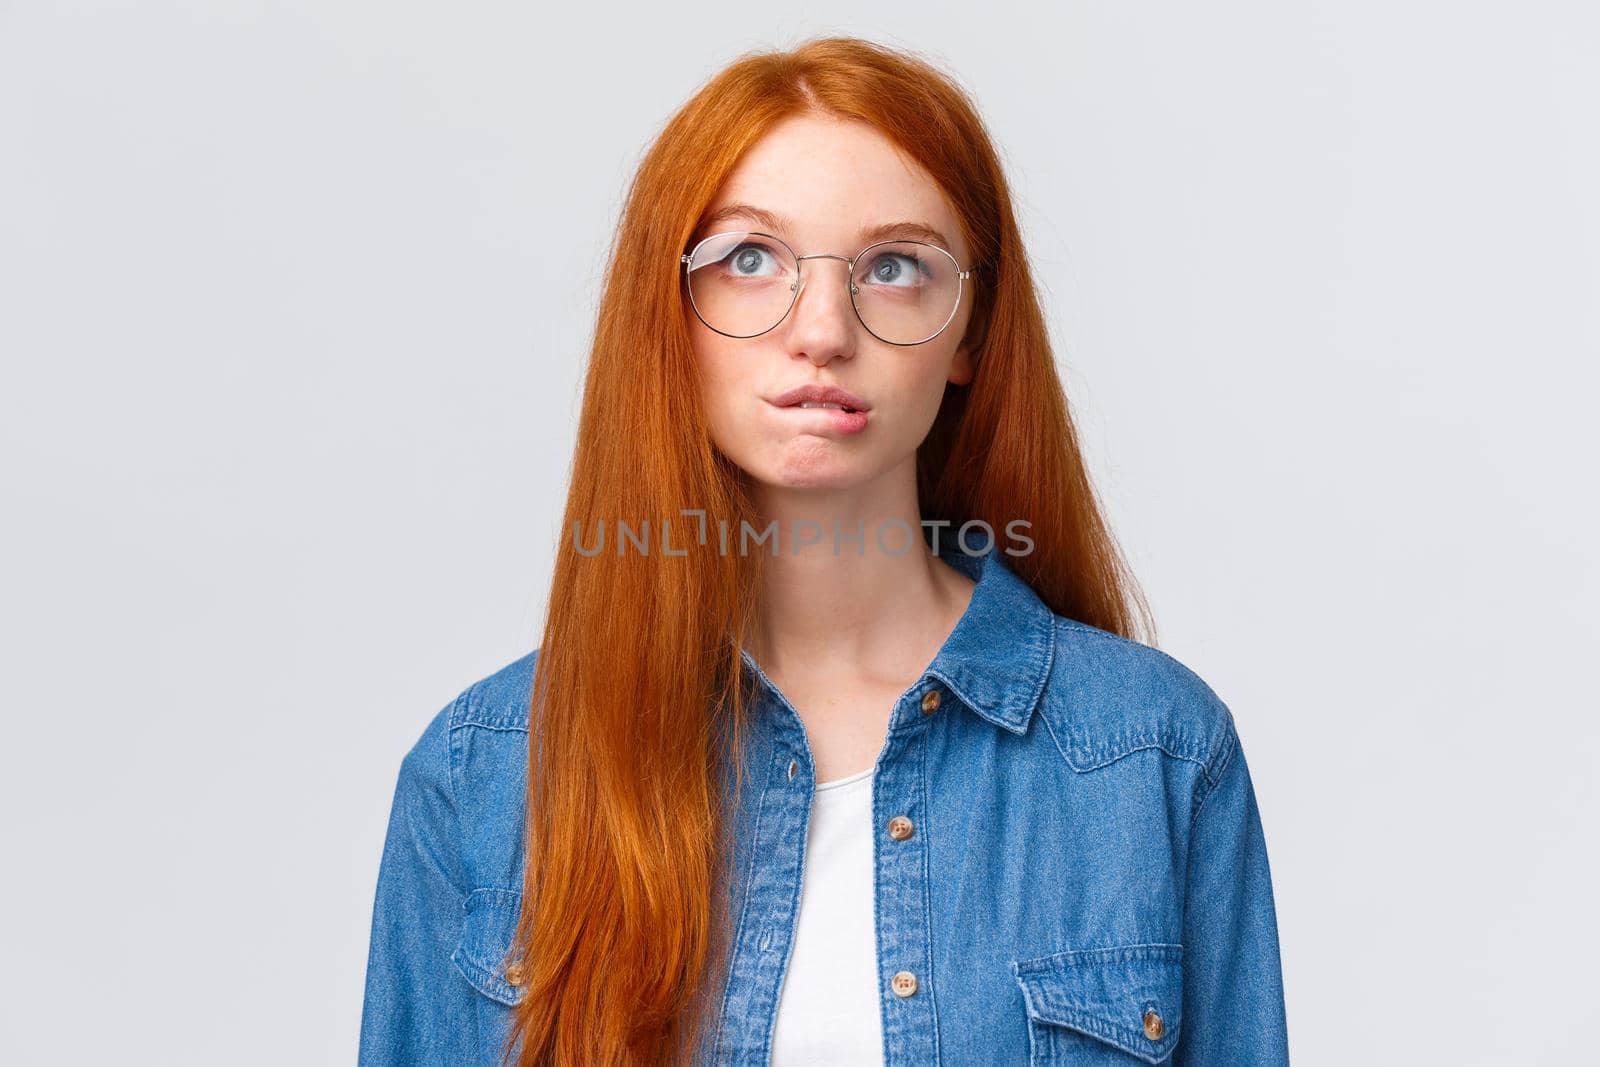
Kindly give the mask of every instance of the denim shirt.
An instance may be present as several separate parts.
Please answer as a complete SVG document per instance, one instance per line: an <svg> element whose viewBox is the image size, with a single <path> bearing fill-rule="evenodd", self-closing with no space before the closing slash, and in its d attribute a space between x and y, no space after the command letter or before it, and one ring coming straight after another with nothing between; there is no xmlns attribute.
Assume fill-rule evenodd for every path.
<svg viewBox="0 0 1600 1067"><path fill-rule="evenodd" d="M970 604L932 662L895 702L873 780L875 925L884 1064L1258 1065L1288 1063L1285 1010L1269 862L1250 774L1231 712L1203 680L1164 652L1054 614L993 547L980 557L949 548L940 557L977 581ZM360 1037L363 1065L494 1064L520 992L503 969L520 906L530 692L537 649L469 687L438 713L401 763L377 882ZM776 1008L795 931L815 773L802 720L748 653L743 666L757 687L744 756L748 777L735 812L731 952L712 1038L698 1050L696 1064L769 1064Z"/></svg>

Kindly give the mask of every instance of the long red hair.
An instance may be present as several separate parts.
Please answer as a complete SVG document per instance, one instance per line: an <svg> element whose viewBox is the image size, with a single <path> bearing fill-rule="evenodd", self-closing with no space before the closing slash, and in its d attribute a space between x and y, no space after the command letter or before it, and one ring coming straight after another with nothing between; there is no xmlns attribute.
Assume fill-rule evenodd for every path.
<svg viewBox="0 0 1600 1067"><path fill-rule="evenodd" d="M926 520L984 520L999 535L1013 519L1027 519L1034 550L1006 561L1055 612L1121 635L1153 634L1149 613L1102 516L1084 465L999 159L975 106L953 78L914 55L854 38L828 36L785 50L743 55L709 81L666 123L632 180L611 252L590 355L571 479L532 695L523 901L512 952L524 989L505 1049L520 1066L682 1063L708 1034L728 948L725 898L730 800L722 791L724 769L738 746L746 709L739 653L753 618L761 552L717 551L719 519L735 538L743 520L760 530L742 474L712 446L702 411L678 259L741 154L783 118L812 110L869 123L927 170L949 199L979 270L967 338L976 345L976 375L968 386L951 386L918 459L919 502ZM650 519L651 549L579 554L575 529L589 549L603 524L610 538L620 518L637 530ZM687 555L665 555L659 544L661 519L671 519L672 545ZM698 522L682 509L704 509L709 527L700 549Z"/></svg>

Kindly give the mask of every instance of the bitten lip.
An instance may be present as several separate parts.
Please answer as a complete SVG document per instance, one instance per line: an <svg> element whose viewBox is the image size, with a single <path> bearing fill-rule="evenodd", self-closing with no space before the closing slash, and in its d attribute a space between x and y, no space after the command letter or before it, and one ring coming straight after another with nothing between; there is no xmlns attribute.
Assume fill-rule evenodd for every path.
<svg viewBox="0 0 1600 1067"><path fill-rule="evenodd" d="M808 384L788 390L771 401L774 405L782 407L794 406L804 402L820 401L837 403L858 411L867 411L871 409L871 405L855 395L838 387L813 384Z"/></svg>

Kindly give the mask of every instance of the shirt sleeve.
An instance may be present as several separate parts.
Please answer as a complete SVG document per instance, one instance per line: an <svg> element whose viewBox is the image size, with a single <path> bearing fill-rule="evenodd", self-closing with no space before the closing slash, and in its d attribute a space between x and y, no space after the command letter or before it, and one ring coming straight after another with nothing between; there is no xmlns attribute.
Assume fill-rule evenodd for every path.
<svg viewBox="0 0 1600 1067"><path fill-rule="evenodd" d="M1179 1041L1174 1054L1174 1067L1247 1067L1288 1065L1286 1017L1273 892L1264 835L1247 762L1230 714L1227 732L1208 791L1200 800L1191 834L1184 923L1182 1021Z"/></svg>
<svg viewBox="0 0 1600 1067"><path fill-rule="evenodd" d="M460 936L467 886L461 851L462 836L453 785L450 757L450 720L453 704L438 713L400 764L375 891L360 1033L358 1064L362 1067L407 1067L411 1065L473 1063L476 1023L473 990L449 959Z"/></svg>

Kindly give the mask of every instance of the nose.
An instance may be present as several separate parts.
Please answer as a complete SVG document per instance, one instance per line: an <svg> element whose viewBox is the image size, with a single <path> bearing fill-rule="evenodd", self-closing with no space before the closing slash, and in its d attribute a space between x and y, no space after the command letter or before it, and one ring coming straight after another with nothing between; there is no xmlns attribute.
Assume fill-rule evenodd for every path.
<svg viewBox="0 0 1600 1067"><path fill-rule="evenodd" d="M800 270L799 289L793 309L788 340L792 353L803 356L820 365L838 357L853 356L859 324L848 287L851 281L849 259L831 254L818 254L800 258L805 261Z"/></svg>

